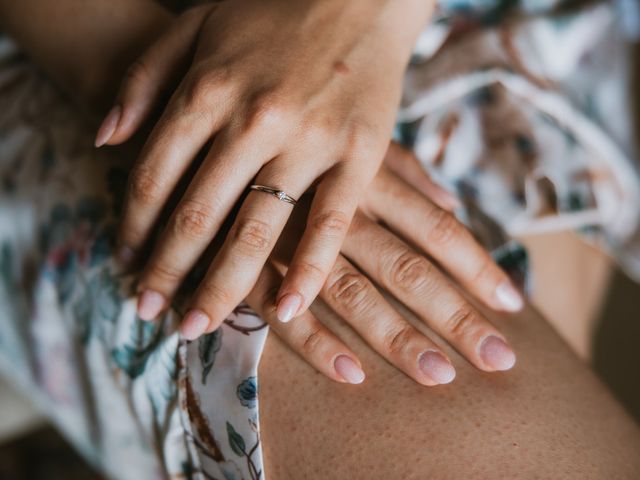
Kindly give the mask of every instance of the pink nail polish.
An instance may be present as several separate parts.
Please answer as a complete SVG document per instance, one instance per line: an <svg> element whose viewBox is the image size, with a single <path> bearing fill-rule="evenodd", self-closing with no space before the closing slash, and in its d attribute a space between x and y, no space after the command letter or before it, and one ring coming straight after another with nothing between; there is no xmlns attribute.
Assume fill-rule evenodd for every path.
<svg viewBox="0 0 640 480"><path fill-rule="evenodd" d="M516 312L520 310L524 307L524 301L521 295L512 284L511 282L507 280L498 286L495 293L496 298L506 311L512 312Z"/></svg>
<svg viewBox="0 0 640 480"><path fill-rule="evenodd" d="M452 382L456 375L455 369L447 359L440 353L436 351L430 350L420 354L418 361L419 367L424 374L438 384L446 384Z"/></svg>
<svg viewBox="0 0 640 480"><path fill-rule="evenodd" d="M334 362L334 367L336 371L347 383L354 384L360 384L365 380L365 375L361 368L349 357L345 355L339 355Z"/></svg>
<svg viewBox="0 0 640 480"><path fill-rule="evenodd" d="M480 356L484 363L491 369L497 371L505 371L510 369L515 365L516 359L514 352L511 349L503 340L493 335L490 335L484 339L480 347Z"/></svg>
<svg viewBox="0 0 640 480"><path fill-rule="evenodd" d="M210 324L210 320L209 316L200 310L195 309L188 312L183 319L179 329L180 332L183 337L188 340L195 340L203 334L204 334Z"/></svg>
<svg viewBox="0 0 640 480"><path fill-rule="evenodd" d="M137 309L139 317L143 320L152 320L156 318L160 312L164 309L166 301L163 295L155 291L147 289L143 291L139 299Z"/></svg>
<svg viewBox="0 0 640 480"><path fill-rule="evenodd" d="M111 138L115 132L121 117L122 109L120 105L115 105L109 112L98 129L95 140L95 147L98 148L106 144Z"/></svg>
<svg viewBox="0 0 640 480"><path fill-rule="evenodd" d="M276 312L277 317L281 322L285 323L290 321L297 313L301 305L301 300L299 295L295 294L287 294L281 298L277 305Z"/></svg>

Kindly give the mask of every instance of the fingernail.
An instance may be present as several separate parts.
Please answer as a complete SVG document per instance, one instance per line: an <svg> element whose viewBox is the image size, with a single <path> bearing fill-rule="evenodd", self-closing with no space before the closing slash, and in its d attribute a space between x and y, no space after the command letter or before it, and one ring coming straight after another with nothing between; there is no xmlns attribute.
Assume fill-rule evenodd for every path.
<svg viewBox="0 0 640 480"><path fill-rule="evenodd" d="M210 323L210 319L208 315L199 310L190 310L183 319L179 329L180 332L183 337L188 340L194 340L204 334Z"/></svg>
<svg viewBox="0 0 640 480"><path fill-rule="evenodd" d="M336 371L347 383L354 384L360 384L365 380L365 375L362 369L349 357L345 355L339 355L334 362L334 367Z"/></svg>
<svg viewBox="0 0 640 480"><path fill-rule="evenodd" d="M109 111L99 128L95 140L95 147L98 148L107 143L111 138L115 132L119 122L122 111L121 105L116 105Z"/></svg>
<svg viewBox="0 0 640 480"><path fill-rule="evenodd" d="M456 375L454 367L451 364L442 354L436 351L426 351L421 354L418 361L419 367L421 371L438 384L446 384L452 382Z"/></svg>
<svg viewBox="0 0 640 480"><path fill-rule="evenodd" d="M511 349L503 340L493 335L489 335L482 343L480 349L480 355L484 363L493 370L502 371L509 370L515 365L516 359L514 352Z"/></svg>
<svg viewBox="0 0 640 480"><path fill-rule="evenodd" d="M521 310L524 305L524 301L521 295L508 279L498 286L495 293L497 299L506 311L515 312Z"/></svg>
<svg viewBox="0 0 640 480"><path fill-rule="evenodd" d="M300 296L296 294L287 294L281 298L277 305L276 313L277 317L280 321L285 323L290 321L296 314L300 308L301 302Z"/></svg>
<svg viewBox="0 0 640 480"><path fill-rule="evenodd" d="M147 321L155 319L165 306L166 301L163 295L155 291L147 289L143 291L139 298L137 309L138 315L142 320L147 320Z"/></svg>
<svg viewBox="0 0 640 480"><path fill-rule="evenodd" d="M133 260L135 255L134 251L130 247L124 246L122 246L118 251L118 257L119 261L125 265L129 265Z"/></svg>

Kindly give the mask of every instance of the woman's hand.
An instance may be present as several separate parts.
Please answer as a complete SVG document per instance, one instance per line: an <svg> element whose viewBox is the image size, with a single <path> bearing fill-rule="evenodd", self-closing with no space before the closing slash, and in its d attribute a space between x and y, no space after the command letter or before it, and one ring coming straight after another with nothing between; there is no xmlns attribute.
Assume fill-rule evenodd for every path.
<svg viewBox="0 0 640 480"><path fill-rule="evenodd" d="M448 384L455 376L455 370L447 356L438 345L411 325L382 295L380 288L393 296L474 365L485 372L509 370L515 364L515 355L500 332L463 297L452 283L424 254L433 258L461 284L463 288L490 307L498 310L515 311L523 307L523 300L506 275L460 223L446 209L456 204L453 197L434 184L421 170L414 170L418 159L401 147L393 144L387 154L387 163L410 179L418 187L444 207L439 207L388 170L382 169L369 188L362 203L363 210L354 219L339 257L320 294L321 298L376 350L391 363L422 385ZM359 383L364 380L364 373L357 357L342 341L308 311L294 322L284 324L275 320L277 315L272 293L278 288L296 236L301 234L302 218L293 217L276 249L274 265L265 268L247 301L281 338L320 372L337 381Z"/></svg>
<svg viewBox="0 0 640 480"><path fill-rule="evenodd" d="M277 314L285 322L305 311L319 292L333 266L362 193L375 174L386 151L399 98L403 73L415 38L430 14L431 2L422 0L305 0L293 3L286 0L238 0L192 9L177 20L176 24L132 68L115 105L99 130L96 145L120 143L130 137L160 104L166 87L179 83L132 171L120 237L122 258L129 261L142 249L177 183L194 165L198 171L165 227L141 276L140 317L150 319L158 315L217 232L230 211L251 184L266 185L298 198L313 185L315 194L308 221L277 296ZM208 319L208 329L214 329L252 289L291 212L292 206L260 191L250 191L226 240L194 297L184 322ZM209 152L197 167L195 158L205 146Z"/></svg>

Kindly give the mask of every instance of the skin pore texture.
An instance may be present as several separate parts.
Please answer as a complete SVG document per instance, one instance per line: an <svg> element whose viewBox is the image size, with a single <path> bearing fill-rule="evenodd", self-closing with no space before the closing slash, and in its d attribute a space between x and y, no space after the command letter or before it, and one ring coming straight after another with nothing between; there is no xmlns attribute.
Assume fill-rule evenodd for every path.
<svg viewBox="0 0 640 480"><path fill-rule="evenodd" d="M428 389L413 382L373 352L337 318L320 306L314 310L321 320L331 326L361 358L368 379L359 386L338 385L318 374L294 354L273 334L269 335L259 369L261 430L266 474L273 479L456 479L460 478L551 479L640 479L640 430L596 378L565 345L542 317L531 308L511 318L486 312L491 320L506 334L518 353L518 363L509 373L481 373L444 345L458 372L455 382Z"/></svg>

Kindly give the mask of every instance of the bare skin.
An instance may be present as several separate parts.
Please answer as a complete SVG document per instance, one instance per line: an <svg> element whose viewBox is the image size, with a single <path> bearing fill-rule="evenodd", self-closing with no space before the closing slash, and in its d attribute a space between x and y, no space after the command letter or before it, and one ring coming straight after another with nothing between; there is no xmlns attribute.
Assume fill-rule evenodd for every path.
<svg viewBox="0 0 640 480"><path fill-rule="evenodd" d="M325 310L315 313L344 339L360 357L367 372L367 380L359 386L341 386L319 375L293 353L274 335L269 335L259 370L261 423L266 472L271 478L290 479L365 478L370 479L529 478L588 479L597 478L640 479L640 430L597 379L574 355L537 312L529 308L511 320L494 313L488 316L511 340L519 354L518 365L509 373L493 374L480 373L453 351L448 350L458 373L458 381L446 386L425 389L404 376L364 345L361 339Z"/></svg>

